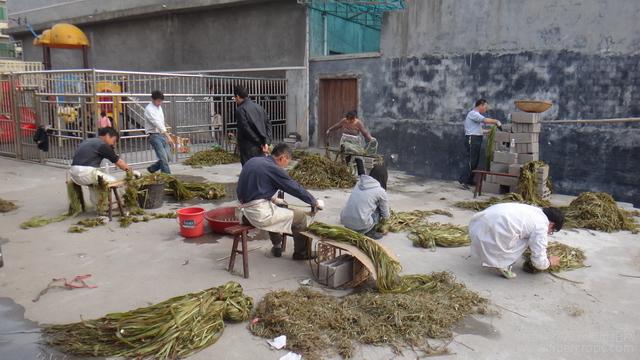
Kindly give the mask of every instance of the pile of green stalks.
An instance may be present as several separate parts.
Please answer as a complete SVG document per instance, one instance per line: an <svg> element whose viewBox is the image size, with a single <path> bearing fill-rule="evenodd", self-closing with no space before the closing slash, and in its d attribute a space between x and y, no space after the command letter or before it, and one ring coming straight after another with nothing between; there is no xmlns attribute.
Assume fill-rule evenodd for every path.
<svg viewBox="0 0 640 360"><path fill-rule="evenodd" d="M216 148L200 151L195 153L190 157L184 161L184 164L189 165L194 168L199 168L207 166L212 166L224 164L236 163L240 161L239 157L220 148Z"/></svg>
<svg viewBox="0 0 640 360"><path fill-rule="evenodd" d="M548 165L543 161L533 161L525 164L521 169L518 184L518 192L527 203L542 207L550 207L550 201L543 199L537 191L539 187L537 173L538 169ZM546 186L551 190L550 176L548 178Z"/></svg>
<svg viewBox="0 0 640 360"><path fill-rule="evenodd" d="M89 218L81 220L74 225L69 228L68 231L70 233L82 233L87 231L91 228L102 226L106 225L108 219L103 217L96 217L92 218Z"/></svg>
<svg viewBox="0 0 640 360"><path fill-rule="evenodd" d="M80 199L78 195L75 190L73 182L69 181L67 183L67 194L69 203L69 207L67 212L57 216L48 218L39 216L34 217L20 224L20 227L23 229L35 228L44 226L53 223L61 222L71 217L76 216L82 212L82 207Z"/></svg>
<svg viewBox="0 0 640 360"><path fill-rule="evenodd" d="M610 232L625 230L637 233L640 229L640 225L632 217L638 213L619 208L613 197L609 194L600 192L584 192L571 202L568 207L564 208L565 220L565 227L570 228L582 228Z"/></svg>
<svg viewBox="0 0 640 360"><path fill-rule="evenodd" d="M299 160L306 157L311 155L311 153L305 150L301 150L297 149L292 151L292 158L295 160Z"/></svg>
<svg viewBox="0 0 640 360"><path fill-rule="evenodd" d="M550 267L544 271L554 273L587 267L584 263L586 259L583 250L576 248L557 242L549 242L547 248L547 256L556 256L560 258L560 265ZM528 272L542 272L541 270L537 270L533 265L531 261L531 253L528 249L523 256L525 260L523 265L523 269Z"/></svg>
<svg viewBox="0 0 640 360"><path fill-rule="evenodd" d="M13 202L6 200L0 198L0 213L4 213L12 211L18 208Z"/></svg>
<svg viewBox="0 0 640 360"><path fill-rule="evenodd" d="M85 357L86 356L167 359L176 359L188 357L198 351L215 343L223 333L225 321L240 322L249 318L253 303L252 298L244 295L241 285L229 281L225 285L173 298L157 304L127 312L108 314L102 318L63 325L50 325L43 328L46 343L66 354Z"/></svg>
<svg viewBox="0 0 640 360"><path fill-rule="evenodd" d="M341 162L334 162L327 158L320 155L314 154L302 158L294 168L289 173L293 179L303 186L316 189L343 188L350 188L354 186L356 182L356 178L345 164Z"/></svg>
<svg viewBox="0 0 640 360"><path fill-rule="evenodd" d="M177 216L175 212L161 213L148 213L144 212L140 213L136 212L135 214L130 214L120 218L119 221L120 227L125 228L129 227L133 223L148 222L152 220L159 219L175 219Z"/></svg>
<svg viewBox="0 0 640 360"><path fill-rule="evenodd" d="M172 175L161 173L155 173L153 174L148 174L138 179L128 176L127 179L127 189L124 196L125 202L128 208L138 207L138 198L140 193L148 186L154 184L165 184L165 190L169 192L179 201L190 200L195 198L199 198L207 200L219 199L226 195L225 189L222 184L210 183L196 183L182 182Z"/></svg>
<svg viewBox="0 0 640 360"><path fill-rule="evenodd" d="M442 215L450 217L454 216L450 212L445 210L436 209L434 210L415 210L408 212L396 212L392 210L389 218L381 223L378 230L383 233L392 232L396 233L406 231L411 231L411 229L424 223L425 218L434 215Z"/></svg>
<svg viewBox="0 0 640 360"><path fill-rule="evenodd" d="M431 223L427 223L414 227L409 234L409 239L412 240L414 246L428 248L435 252L436 246L443 247L458 247L469 246L471 242L469 236L467 228L451 224Z"/></svg>
<svg viewBox="0 0 640 360"><path fill-rule="evenodd" d="M486 162L486 166L488 169L490 165L493 160L494 152L494 148L495 138L497 131L498 131L496 126L492 126L488 134L487 139L487 143L485 151Z"/></svg>
<svg viewBox="0 0 640 360"><path fill-rule="evenodd" d="M398 354L408 348L424 356L446 354L446 348L434 348L428 342L428 338L448 339L452 337L451 327L467 315L474 313L483 313L486 309L486 300L456 281L451 273L440 272L421 276L424 286L415 290L399 293L383 293L372 291L364 291L338 298L303 287L293 291L271 291L258 303L250 329L253 334L266 338L287 335L286 349L302 354L305 359L320 359L332 357L336 354L345 358L352 358L355 345L362 344L378 346L389 346Z"/></svg>

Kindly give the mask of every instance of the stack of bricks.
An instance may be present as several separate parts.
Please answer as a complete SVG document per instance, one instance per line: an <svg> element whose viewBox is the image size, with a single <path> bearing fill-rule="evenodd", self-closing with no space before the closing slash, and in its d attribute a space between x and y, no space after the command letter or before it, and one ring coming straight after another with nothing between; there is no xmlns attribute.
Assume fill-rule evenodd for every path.
<svg viewBox="0 0 640 360"><path fill-rule="evenodd" d="M539 135L541 130L540 113L515 112L511 114L512 124L503 126L503 131L496 132L494 143L494 151L493 160L490 165L490 171L512 175L519 175L523 165L529 162L539 160ZM501 194L509 192L517 192L518 178L498 175L488 175L486 180L483 184L483 192ZM550 195L550 191L546 186L549 170L548 165L537 171L536 178L539 187L538 192L542 197L546 198ZM516 149L510 149L512 140Z"/></svg>

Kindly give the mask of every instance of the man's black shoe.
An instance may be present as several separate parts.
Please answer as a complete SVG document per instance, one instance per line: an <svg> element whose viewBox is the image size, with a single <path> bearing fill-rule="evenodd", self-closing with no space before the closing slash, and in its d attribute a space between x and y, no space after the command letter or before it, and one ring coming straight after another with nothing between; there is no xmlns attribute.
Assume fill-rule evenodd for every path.
<svg viewBox="0 0 640 360"><path fill-rule="evenodd" d="M272 247L271 252L274 257L281 257L282 255L282 248L280 247Z"/></svg>

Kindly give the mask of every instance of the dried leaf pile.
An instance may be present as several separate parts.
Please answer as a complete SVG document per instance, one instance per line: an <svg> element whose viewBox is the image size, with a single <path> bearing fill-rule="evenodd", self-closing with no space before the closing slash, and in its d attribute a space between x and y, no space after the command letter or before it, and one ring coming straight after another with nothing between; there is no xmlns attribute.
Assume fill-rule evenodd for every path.
<svg viewBox="0 0 640 360"><path fill-rule="evenodd" d="M229 282L225 285L173 298L154 305L122 313L112 313L98 319L63 325L46 326L43 330L47 344L52 346L67 354L78 356L88 356L167 359L184 358L215 343L223 333L225 320L237 322L248 319L252 308L252 298L244 295L241 286L234 282Z"/></svg>
<svg viewBox="0 0 640 360"><path fill-rule="evenodd" d="M195 168L198 168L206 166L212 166L224 164L235 163L240 161L239 157L220 148L216 148L200 151L195 153L190 157L184 161L184 164L189 165Z"/></svg>
<svg viewBox="0 0 640 360"><path fill-rule="evenodd" d="M356 178L345 164L341 162L334 162L327 158L316 154L303 157L293 169L289 173L291 177L303 186L316 189L343 188L350 188L354 186L356 182Z"/></svg>
<svg viewBox="0 0 640 360"><path fill-rule="evenodd" d="M397 212L391 211L391 217L379 226L379 231L385 233L388 231L393 232L399 232L408 231L410 239L416 247L422 247L429 248L435 251L436 246L447 247L460 247L470 245L470 240L467 228L451 224L433 223L426 222L426 217L434 215L442 215L452 217L451 213L444 210L437 209L435 210L416 210L408 212Z"/></svg>
<svg viewBox="0 0 640 360"><path fill-rule="evenodd" d="M0 198L0 213L4 213L12 211L16 209L17 209L17 207L13 202L6 200Z"/></svg>
<svg viewBox="0 0 640 360"><path fill-rule="evenodd" d="M564 209L566 219L565 226L571 228L582 228L610 232L623 230L627 230L636 233L640 230L640 225L633 218L634 212L629 211L619 208L611 195L606 193L598 192L584 192L571 202L569 206Z"/></svg>
<svg viewBox="0 0 640 360"><path fill-rule="evenodd" d="M422 351L427 355L442 353L447 350L438 351L429 346L426 338L448 338L452 336L450 328L466 315L483 310L486 300L456 281L451 273L441 272L422 276L427 286L411 291L400 293L382 293L367 291L338 298L306 288L301 288L295 291L277 291L268 293L257 306L255 317L259 320L250 326L250 330L257 336L272 338L282 335L287 335L287 349L303 354L305 359L322 359L334 352L345 358L351 357L355 344L367 344L381 346L390 346L399 354L404 347L409 347L417 351Z"/></svg>
<svg viewBox="0 0 640 360"><path fill-rule="evenodd" d="M560 258L560 265L551 267L544 271L551 272L559 272L581 268L586 267L584 263L586 257L581 249L572 247L558 242L549 242L547 249L547 256L556 256ZM523 269L529 272L542 272L536 269L531 262L531 253L528 249L523 256L525 260L523 267Z"/></svg>

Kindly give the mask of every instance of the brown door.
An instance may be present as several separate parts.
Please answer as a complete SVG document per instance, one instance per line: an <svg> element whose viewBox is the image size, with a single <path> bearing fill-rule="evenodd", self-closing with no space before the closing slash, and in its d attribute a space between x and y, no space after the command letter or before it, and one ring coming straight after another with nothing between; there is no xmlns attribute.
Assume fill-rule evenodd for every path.
<svg viewBox="0 0 640 360"><path fill-rule="evenodd" d="M321 79L320 81L318 121L318 145L323 146L328 142L335 146L340 141L340 130L333 131L329 138L326 138L325 133L328 128L341 120L344 116L345 112L358 109L358 102L357 79Z"/></svg>

